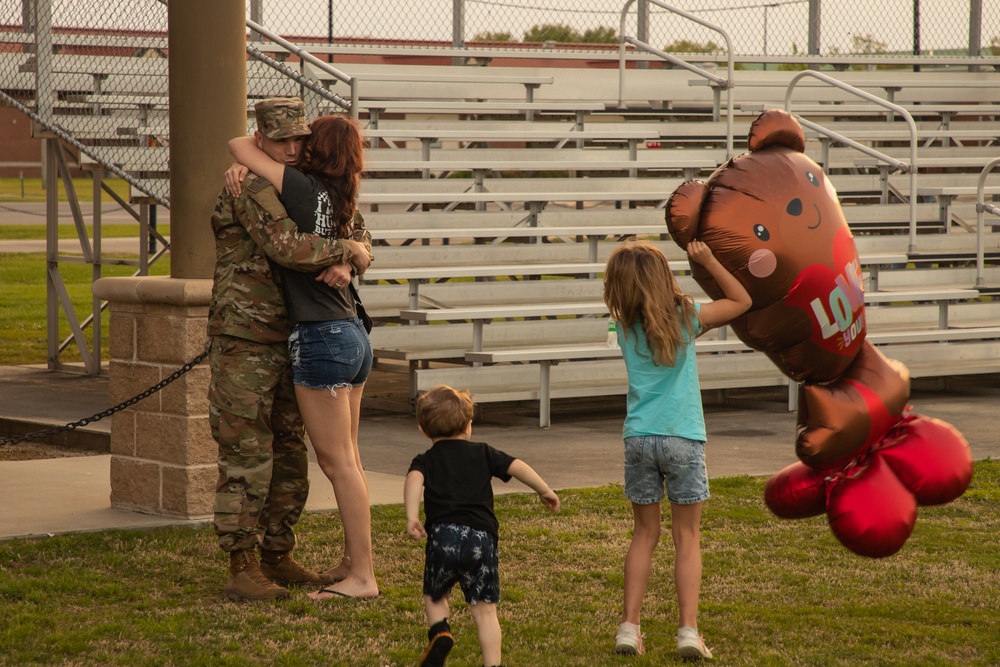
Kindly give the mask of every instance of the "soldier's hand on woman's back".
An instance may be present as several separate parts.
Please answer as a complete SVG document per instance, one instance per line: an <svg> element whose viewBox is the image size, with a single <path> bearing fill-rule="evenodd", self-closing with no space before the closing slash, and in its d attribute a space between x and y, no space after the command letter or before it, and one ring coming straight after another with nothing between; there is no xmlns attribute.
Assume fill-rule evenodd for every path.
<svg viewBox="0 0 1000 667"><path fill-rule="evenodd" d="M354 268L357 274L362 274L371 264L372 257L368 249L363 243L352 240L345 240L345 242L351 244L352 255L351 264Z"/></svg>

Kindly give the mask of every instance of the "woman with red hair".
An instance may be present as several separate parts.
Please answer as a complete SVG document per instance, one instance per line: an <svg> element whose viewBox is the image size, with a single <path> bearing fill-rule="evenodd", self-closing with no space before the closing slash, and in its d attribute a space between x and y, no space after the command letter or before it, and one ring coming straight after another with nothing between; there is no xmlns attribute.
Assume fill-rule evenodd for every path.
<svg viewBox="0 0 1000 667"><path fill-rule="evenodd" d="M363 164L364 141L357 123L348 116L322 116L309 123L310 134L305 139L289 137L283 151L273 149L281 137L262 143L259 133L230 140L229 150L239 164L273 183L288 213L301 232L342 240L351 257L363 257L361 261L346 264L342 274L327 277L274 265L289 312L292 328L289 344L296 398L319 464L333 486L345 533L345 554L340 564L324 573L336 582L310 595L316 601L332 597L371 598L379 594L372 563L370 507L366 477L361 463L358 442L361 396L372 365L372 350L349 273L366 267L371 257L371 239L356 204ZM246 171L235 166L227 172L227 187L237 190ZM301 141L301 153L288 143Z"/></svg>

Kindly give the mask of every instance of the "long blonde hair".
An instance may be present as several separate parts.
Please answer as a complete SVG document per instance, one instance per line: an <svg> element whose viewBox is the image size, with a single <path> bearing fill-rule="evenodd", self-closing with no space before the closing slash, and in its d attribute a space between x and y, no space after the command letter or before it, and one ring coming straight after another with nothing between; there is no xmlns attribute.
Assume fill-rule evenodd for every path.
<svg viewBox="0 0 1000 667"><path fill-rule="evenodd" d="M609 256L604 277L604 300L612 317L621 324L625 337L635 325L641 323L655 362L661 365L672 366L676 363L678 349L683 345L685 331L690 338L694 331L697 314L692 297L679 289L664 253L650 242L637 241L620 244Z"/></svg>

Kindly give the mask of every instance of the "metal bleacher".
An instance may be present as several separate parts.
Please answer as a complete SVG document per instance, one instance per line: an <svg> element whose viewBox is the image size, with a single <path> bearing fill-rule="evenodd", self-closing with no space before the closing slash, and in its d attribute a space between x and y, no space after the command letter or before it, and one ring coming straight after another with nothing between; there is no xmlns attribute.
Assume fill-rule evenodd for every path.
<svg viewBox="0 0 1000 667"><path fill-rule="evenodd" d="M718 119L720 87L691 83L691 74L679 69L633 69L622 88L617 69L560 66L527 68L383 65L366 64L344 69L358 80L355 114L369 130L368 171L359 203L375 239L375 264L359 281L360 292L377 325L371 334L378 370L409 375L410 399L439 380L467 385L478 402L522 402L539 408L542 426L548 422L548 401L624 392L623 366L613 353L603 352L606 314L600 306L602 262L622 239L645 238L656 241L674 262L683 289L706 299L686 268L684 254L667 238L662 206L684 180L706 177L730 156L745 150L745 131L758 109L783 106L790 73L757 70L742 81L736 72L728 85L739 93L731 128ZM920 189L912 193L905 166L863 162L867 155L809 128L806 153L822 163L839 192L861 256L891 258L870 263L865 275L878 283L867 310L869 332L890 355L913 361L922 377L1000 372L996 341L1000 304L992 297L1000 283L1000 236L994 226L977 235L978 204L965 190L952 197L947 188L974 187L983 167L1000 152L1000 110L990 100L998 74L927 68L888 78L881 72L850 71L844 82L910 103L915 90L936 92L915 126L920 145ZM170 201L165 193L170 143L166 59L158 76L132 74L111 56L77 56L60 54L55 68L72 76L73 90L54 95L56 107L73 124L40 126L39 133L67 134L91 150L74 152L79 162L98 170L112 167L134 178L132 204L142 206ZM882 109L810 86L796 114L901 161L909 155L911 136L899 119L889 124ZM713 336L702 352L705 389L787 387L790 383L762 354ZM261 96L299 94L300 86L250 58L247 70L249 131L253 131L252 102ZM346 95L341 81L322 69L302 69L320 87ZM313 109L339 110L321 95L308 95ZM0 53L21 70L29 54ZM455 318L447 311L476 307L487 311ZM985 267L976 267L977 240L985 249ZM914 227L919 235L919 252L907 236ZM653 90L670 92L672 99L651 99ZM15 86L32 85L23 72Z"/></svg>

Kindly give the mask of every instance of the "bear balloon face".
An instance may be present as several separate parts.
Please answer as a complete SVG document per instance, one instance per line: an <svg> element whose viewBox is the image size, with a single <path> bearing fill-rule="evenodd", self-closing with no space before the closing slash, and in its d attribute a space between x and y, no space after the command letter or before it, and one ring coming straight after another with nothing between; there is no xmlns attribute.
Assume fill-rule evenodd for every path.
<svg viewBox="0 0 1000 667"><path fill-rule="evenodd" d="M836 190L818 165L801 152L805 140L795 119L783 112L766 112L751 131L751 152L735 157L715 172L707 183L689 182L677 189L668 204L667 223L674 239L683 247L694 237L707 243L721 263L738 278L753 298L753 308L732 323L733 330L747 344L768 354L780 369L795 380L825 381L840 375L858 352L865 335L862 276L854 242L838 201ZM713 299L724 295L706 270L698 265L693 267L693 277Z"/></svg>
<svg viewBox="0 0 1000 667"><path fill-rule="evenodd" d="M846 232L847 226L836 198L836 192L820 168L803 154L776 146L764 154L747 154L734 159L710 180L711 190L702 208L699 238L708 244L723 264L740 272L753 289L754 308L765 307L783 299L793 286L800 273L813 264L832 264L838 232ZM840 244L850 251L853 244L847 234Z"/></svg>

